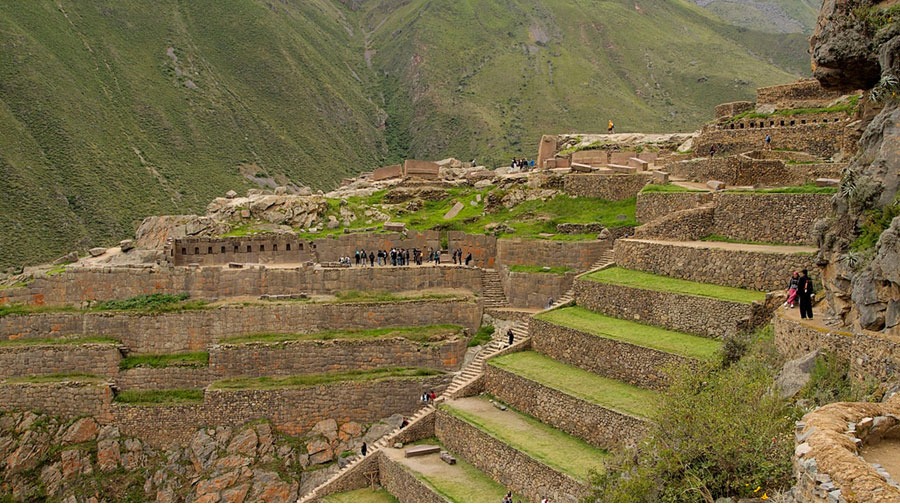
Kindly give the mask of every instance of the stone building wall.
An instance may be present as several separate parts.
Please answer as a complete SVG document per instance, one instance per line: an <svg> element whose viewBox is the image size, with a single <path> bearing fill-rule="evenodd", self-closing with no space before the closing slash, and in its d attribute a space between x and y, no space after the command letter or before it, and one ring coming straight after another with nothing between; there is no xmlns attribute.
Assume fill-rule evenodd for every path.
<svg viewBox="0 0 900 504"><path fill-rule="evenodd" d="M419 367L449 371L459 370L467 349L467 338L459 337L449 341L418 343L402 338L366 340L293 341L280 343L251 343L234 345L228 344L213 346L210 351L210 372L218 378L301 375L329 372L344 372L356 370L368 370L381 367Z"/></svg>
<svg viewBox="0 0 900 504"><path fill-rule="evenodd" d="M124 436L134 436L156 447L186 443L194 431L207 425L238 426L256 419L269 418L278 430L290 435L301 435L312 429L319 420L333 417L339 424L349 422L370 423L397 413L410 417L420 406L420 398L423 390L433 390L440 395L452 379L451 375L436 376L347 382L296 388L264 390L206 390L202 403L170 406L135 406L116 404L112 410L114 421Z"/></svg>
<svg viewBox="0 0 900 504"><path fill-rule="evenodd" d="M12 377L54 374L65 374L80 373L111 378L116 377L121 354L115 344L82 344L80 345L45 345L0 347L0 379Z"/></svg>
<svg viewBox="0 0 900 504"><path fill-rule="evenodd" d="M764 242L816 245L812 230L816 220L826 217L831 212L831 194L760 194L722 193L716 195L715 219L714 224L715 234L723 235L733 239Z"/></svg>
<svg viewBox="0 0 900 504"><path fill-rule="evenodd" d="M598 447L612 449L635 444L646 434L648 425L644 420L579 399L557 390L488 364L485 371L485 389L513 408L526 413L549 425L580 438Z"/></svg>
<svg viewBox="0 0 900 504"><path fill-rule="evenodd" d="M579 306L614 317L662 327L673 330L718 339L748 331L767 322L772 312L760 304L746 304L703 297L640 289L596 282L576 278L575 285L576 302Z"/></svg>
<svg viewBox="0 0 900 504"><path fill-rule="evenodd" d="M556 471L525 454L446 412L439 409L436 414L435 433L449 451L470 463L509 489L532 502L536 502L545 497L554 502L575 502L586 498L591 491L588 485ZM500 468L514 468L514 470L500 470Z"/></svg>
<svg viewBox="0 0 900 504"><path fill-rule="evenodd" d="M661 275L694 281L762 291L785 290L791 271L806 269L815 272L815 259L814 255L768 253L755 251L689 247L629 239L617 240L615 251L616 264L624 268L639 270Z"/></svg>
<svg viewBox="0 0 900 504"><path fill-rule="evenodd" d="M166 247L166 258L172 265L185 266L192 263L203 265L221 265L233 262L240 263L260 263L264 264L299 263L315 260L315 254L309 243L299 239L294 234L269 235L235 238L190 237L175 239L171 245Z"/></svg>
<svg viewBox="0 0 900 504"><path fill-rule="evenodd" d="M796 320L787 319L779 311L774 318L775 343L779 353L789 359L798 358L820 348L850 362L850 377L857 383L864 384L873 380L883 383L895 382L900 365L900 343L893 338L869 331L850 332L831 329L824 329Z"/></svg>
<svg viewBox="0 0 900 504"><path fill-rule="evenodd" d="M636 219L641 223L647 223L680 210L691 209L712 201L713 195L707 192L693 192L661 193L648 192L637 195L636 212Z"/></svg>
<svg viewBox="0 0 900 504"><path fill-rule="evenodd" d="M378 467L380 482L383 487L400 502L448 502L445 498L434 490L422 479L416 475L405 465L392 459L383 453L378 453Z"/></svg>
<svg viewBox="0 0 900 504"><path fill-rule="evenodd" d="M640 191L651 179L651 174L629 174L612 175L598 174L569 174L565 176L564 192L570 196L599 198L611 201L617 201L635 197Z"/></svg>
<svg viewBox="0 0 900 504"><path fill-rule="evenodd" d="M744 101L737 101L728 103L720 104L715 107L715 117L718 119L732 117L741 113L749 111L754 109L754 105L752 102Z"/></svg>
<svg viewBox="0 0 900 504"><path fill-rule="evenodd" d="M97 268L72 268L58 275L37 277L28 286L0 291L0 304L19 303L30 305L80 305L87 301L122 299L157 293L177 294L186 293L196 299L217 299L236 296L250 296L295 294L304 292L310 294L330 294L348 290L396 292L434 288L468 289L480 294L481 284L480 271L473 268L446 266L447 267L390 268L389 274L374 268L276 268L254 267L237 269L223 268L176 268L160 267L134 268L123 267Z"/></svg>
<svg viewBox="0 0 900 504"><path fill-rule="evenodd" d="M115 383L119 390L154 390L177 389L203 389L216 379L208 367L170 366L162 368L139 367L120 371L115 378Z"/></svg>
<svg viewBox="0 0 900 504"><path fill-rule="evenodd" d="M804 151L826 159L840 152L854 147L853 142L845 138L844 131L845 121L800 125L797 119L788 119L785 126L781 127L779 118L779 126L773 127L734 129L709 129L694 139L694 152L702 155L709 152L710 146L715 144L717 148L717 155L737 154L762 148L766 134L771 135L771 148ZM790 125L791 120L795 120L795 125Z"/></svg>
<svg viewBox="0 0 900 504"><path fill-rule="evenodd" d="M780 109L801 108L824 106L842 95L839 91L824 89L817 79L805 79L788 84L757 88L757 103L774 105Z"/></svg>
<svg viewBox="0 0 900 504"><path fill-rule="evenodd" d="M66 381L51 383L0 383L0 408L4 411L36 411L55 416L72 417L91 416L102 422L112 420L111 409L112 391L107 383L90 381Z"/></svg>
<svg viewBox="0 0 900 504"><path fill-rule="evenodd" d="M499 263L506 266L515 265L560 266L568 267L582 271L586 270L600 258L612 246L608 240L600 240L580 242L568 242L548 240L499 239L497 243L497 254Z"/></svg>
<svg viewBox="0 0 900 504"><path fill-rule="evenodd" d="M336 329L367 329L373 327L401 327L440 324L454 324L463 326L473 334L480 326L482 309L478 303L454 300L423 300L383 303L289 304L234 306L151 315L95 312L69 312L14 315L0 318L0 339L59 337L86 334L112 337L120 340L132 353L166 353L205 350L224 338L259 333L308 333Z"/></svg>
<svg viewBox="0 0 900 504"><path fill-rule="evenodd" d="M666 390L670 380L665 371L669 366L690 365L695 362L688 358L593 335L538 319L533 319L531 323L532 339L532 349L553 359L600 375L605 376L640 387L655 390Z"/></svg>
<svg viewBox="0 0 900 504"><path fill-rule="evenodd" d="M455 231L451 231L447 233L449 250L462 249L464 256L470 252L473 256L473 262L469 264L483 268L493 268L497 267L497 237L486 235L475 235L467 233Z"/></svg>
<svg viewBox="0 0 900 504"><path fill-rule="evenodd" d="M712 180L724 181L727 186L795 186L813 182L819 178L840 178L840 172L843 165L836 163L810 163L788 164L778 159L763 159L753 158L739 153L731 156L702 157L668 164L665 169L674 177L702 183Z"/></svg>
<svg viewBox="0 0 900 504"><path fill-rule="evenodd" d="M505 268L501 278L508 302L512 306L523 308L546 308L550 299L558 300L571 288L576 274L572 272L564 274L510 272Z"/></svg>
<svg viewBox="0 0 900 504"><path fill-rule="evenodd" d="M689 241L698 240L719 231L714 227L714 220L716 209L710 206L679 210L636 228L634 235L634 239L644 239Z"/></svg>

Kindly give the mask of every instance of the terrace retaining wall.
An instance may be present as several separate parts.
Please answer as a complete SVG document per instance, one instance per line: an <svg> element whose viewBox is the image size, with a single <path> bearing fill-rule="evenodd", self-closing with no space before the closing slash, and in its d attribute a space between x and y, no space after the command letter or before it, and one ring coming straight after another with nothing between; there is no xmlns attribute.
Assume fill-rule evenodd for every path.
<svg viewBox="0 0 900 504"><path fill-rule="evenodd" d="M45 345L0 347L0 379L22 376L81 373L111 378L117 375L121 353L115 344L74 344L72 345Z"/></svg>

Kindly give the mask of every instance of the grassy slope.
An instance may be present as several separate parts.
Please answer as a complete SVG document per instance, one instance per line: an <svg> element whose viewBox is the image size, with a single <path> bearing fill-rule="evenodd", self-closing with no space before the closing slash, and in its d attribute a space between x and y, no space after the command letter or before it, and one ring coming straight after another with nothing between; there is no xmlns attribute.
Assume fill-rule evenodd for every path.
<svg viewBox="0 0 900 504"><path fill-rule="evenodd" d="M709 10L725 20L744 28L749 28L771 33L799 33L810 34L814 28L821 1L817 0L759 0L752 2L737 0L714 0L704 6Z"/></svg>
<svg viewBox="0 0 900 504"><path fill-rule="evenodd" d="M556 131L602 131L609 117L616 121L620 131L691 130L710 118L710 109L718 103L752 97L755 87L792 81L795 77L765 62L767 51L782 49L778 36L757 37L718 20L704 10L681 0L642 1L638 12L633 1L617 0L594 2L567 0L480 2L473 0L446 2L381 0L365 3L364 20L372 34L372 47L376 49L375 66L410 83L414 104L409 126L412 153L428 156L451 155L503 160L511 155L532 153L541 134ZM795 59L808 59L800 46ZM747 39L750 49L734 41ZM716 57L709 57L710 47L716 47ZM760 59L749 52L766 55Z"/></svg>
<svg viewBox="0 0 900 504"><path fill-rule="evenodd" d="M241 191L248 185L239 169L325 188L352 171L377 165L383 152L376 111L352 73L366 77L366 68L357 61L355 43L337 21L342 13L328 0L283 1L272 7L248 0L229 2L227 8L212 0L152 2L128 0L114 2L37 1L0 3L0 205L0 241L17 245L0 247L0 265L53 258L69 250L132 236L136 223L149 214L201 212L210 199L230 189ZM345 161L334 164L319 161L330 158ZM171 46L177 63L166 52Z"/></svg>
<svg viewBox="0 0 900 504"><path fill-rule="evenodd" d="M755 301L762 302L765 298L764 292L707 284L616 267L612 267L589 274L583 278L593 281L627 286L642 289L666 291L683 294L708 297L722 300L749 304Z"/></svg>

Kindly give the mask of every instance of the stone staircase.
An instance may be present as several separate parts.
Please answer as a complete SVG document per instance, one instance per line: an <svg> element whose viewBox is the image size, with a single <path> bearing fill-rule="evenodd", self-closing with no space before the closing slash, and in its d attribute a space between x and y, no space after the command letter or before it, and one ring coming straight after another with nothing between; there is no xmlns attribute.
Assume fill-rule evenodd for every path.
<svg viewBox="0 0 900 504"><path fill-rule="evenodd" d="M615 255L613 249L609 249L602 254L583 274L589 273L609 266L615 264ZM573 282L573 286L551 305L546 310L550 310L569 305L575 301L575 288Z"/></svg>
<svg viewBox="0 0 900 504"><path fill-rule="evenodd" d="M484 298L484 308L499 308L509 306L501 281L500 276L498 271L494 269L481 269L482 290L482 294Z"/></svg>

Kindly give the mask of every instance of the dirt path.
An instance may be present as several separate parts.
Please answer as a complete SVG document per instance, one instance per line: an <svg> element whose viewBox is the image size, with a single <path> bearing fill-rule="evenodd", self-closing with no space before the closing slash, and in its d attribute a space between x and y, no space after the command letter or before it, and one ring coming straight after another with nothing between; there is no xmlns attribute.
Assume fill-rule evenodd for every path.
<svg viewBox="0 0 900 504"><path fill-rule="evenodd" d="M688 247L699 249L718 249L736 251L758 252L763 253L789 254L806 253L814 254L819 251L816 247L785 245L768 245L704 241L685 241L663 240L639 239L628 238L628 240L637 242Z"/></svg>
<svg viewBox="0 0 900 504"><path fill-rule="evenodd" d="M475 500L479 502L500 502L505 492L502 486L490 479L486 474L482 480L472 477L460 462L454 465L447 464L440 459L438 453L409 458L405 458L404 449L386 448L382 451L391 459L406 466L411 470L421 475L443 492L449 490L445 488L440 488L442 483L453 486L465 488L467 493L476 495ZM476 470L470 467L469 471Z"/></svg>

